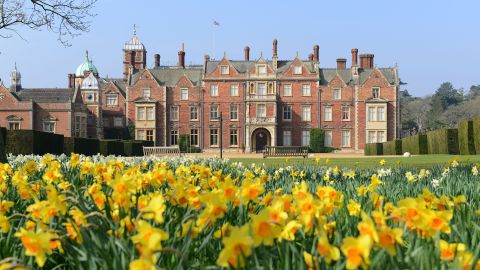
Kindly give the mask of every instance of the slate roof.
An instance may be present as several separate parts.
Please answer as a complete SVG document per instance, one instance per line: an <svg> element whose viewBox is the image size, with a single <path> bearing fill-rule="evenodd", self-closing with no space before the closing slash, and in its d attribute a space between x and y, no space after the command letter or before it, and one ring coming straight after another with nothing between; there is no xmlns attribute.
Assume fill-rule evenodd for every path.
<svg viewBox="0 0 480 270"><path fill-rule="evenodd" d="M320 85L327 85L330 81L330 80L334 78L336 74L339 74L342 79L347 85L353 83L351 69L338 70L335 68L320 68ZM378 68L380 71L390 84L395 84L395 73L394 68ZM359 68L359 85L363 85L368 78L372 73L374 69L365 69Z"/></svg>
<svg viewBox="0 0 480 270"><path fill-rule="evenodd" d="M240 73L245 73L254 65L260 61L254 60L250 61L228 60L236 69ZM283 73L294 60L277 60L277 73ZM207 74L211 74L222 60L217 60L215 61L211 61L207 62ZM315 69L313 63L309 61L302 61L304 65L308 68L310 72L314 73ZM273 66L273 62L270 60L265 61L268 65Z"/></svg>
<svg viewBox="0 0 480 270"><path fill-rule="evenodd" d="M100 82L99 80L100 86L100 88L103 88L106 83L112 82L119 88L123 95L125 95L126 92L127 82L122 79L116 78L103 78Z"/></svg>
<svg viewBox="0 0 480 270"><path fill-rule="evenodd" d="M70 103L74 94L74 88L35 88L33 89L22 89L16 93L17 97L22 101L33 101L39 103Z"/></svg>

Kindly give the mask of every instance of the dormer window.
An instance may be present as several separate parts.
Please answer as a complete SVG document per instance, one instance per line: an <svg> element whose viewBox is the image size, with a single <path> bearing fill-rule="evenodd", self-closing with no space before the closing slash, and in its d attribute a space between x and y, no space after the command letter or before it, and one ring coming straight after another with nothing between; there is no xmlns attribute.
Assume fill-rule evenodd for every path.
<svg viewBox="0 0 480 270"><path fill-rule="evenodd" d="M333 89L333 99L336 100L340 100L341 98L341 90L340 88L337 88Z"/></svg>
<svg viewBox="0 0 480 270"><path fill-rule="evenodd" d="M107 106L117 106L118 104L118 95L114 94L111 94L106 96L106 102Z"/></svg>
<svg viewBox="0 0 480 270"><path fill-rule="evenodd" d="M297 75L302 74L302 66L294 66L293 69L293 74Z"/></svg>
<svg viewBox="0 0 480 270"><path fill-rule="evenodd" d="M229 66L227 65L223 65L220 67L220 71L221 75L228 75L229 73Z"/></svg>
<svg viewBox="0 0 480 270"><path fill-rule="evenodd" d="M266 65L258 65L257 68L258 74L267 74L267 69Z"/></svg>
<svg viewBox="0 0 480 270"><path fill-rule="evenodd" d="M380 98L380 87L373 87L372 90L372 97L375 98Z"/></svg>

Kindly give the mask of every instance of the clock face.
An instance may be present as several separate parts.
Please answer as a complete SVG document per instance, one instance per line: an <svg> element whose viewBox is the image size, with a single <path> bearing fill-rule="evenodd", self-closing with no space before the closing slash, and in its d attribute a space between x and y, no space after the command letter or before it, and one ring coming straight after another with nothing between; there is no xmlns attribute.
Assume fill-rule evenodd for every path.
<svg viewBox="0 0 480 270"><path fill-rule="evenodd" d="M88 95L87 96L88 101L89 100L93 100L93 96L94 95L90 94Z"/></svg>

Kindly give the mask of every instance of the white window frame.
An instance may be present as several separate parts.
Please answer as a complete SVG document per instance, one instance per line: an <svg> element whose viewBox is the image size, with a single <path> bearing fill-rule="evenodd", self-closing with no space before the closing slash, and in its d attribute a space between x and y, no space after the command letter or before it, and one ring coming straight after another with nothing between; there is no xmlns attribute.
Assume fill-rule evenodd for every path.
<svg viewBox="0 0 480 270"><path fill-rule="evenodd" d="M9 121L8 124L8 130L16 130L20 130L21 128L21 121ZM14 128L12 129L12 126L14 126ZM18 129L17 127L18 124Z"/></svg>
<svg viewBox="0 0 480 270"><path fill-rule="evenodd" d="M239 105L235 104L231 105L230 106L230 120L233 121L238 121L239 119L238 115L238 111ZM233 114L235 114L235 117L232 117Z"/></svg>
<svg viewBox="0 0 480 270"><path fill-rule="evenodd" d="M136 116L137 120L146 120L146 107L136 107L137 111L137 112Z"/></svg>
<svg viewBox="0 0 480 270"><path fill-rule="evenodd" d="M142 88L142 97L148 99L151 97L151 89L147 87L146 88Z"/></svg>
<svg viewBox="0 0 480 270"><path fill-rule="evenodd" d="M324 112L323 117L324 115L324 121L328 122L333 121L333 107L331 106L325 106L324 108ZM328 114L327 112L328 110Z"/></svg>
<svg viewBox="0 0 480 270"><path fill-rule="evenodd" d="M327 147L332 147L333 141L333 131L331 130L325 130L324 145Z"/></svg>
<svg viewBox="0 0 480 270"><path fill-rule="evenodd" d="M283 96L287 96L291 97L292 95L292 84L284 84L283 87Z"/></svg>
<svg viewBox="0 0 480 270"><path fill-rule="evenodd" d="M190 121L198 121L198 106L190 106L189 109L189 113ZM192 114L196 115L195 116L195 118L192 117Z"/></svg>
<svg viewBox="0 0 480 270"><path fill-rule="evenodd" d="M228 75L229 73L229 65L221 65L220 68L220 74L223 75Z"/></svg>
<svg viewBox="0 0 480 270"><path fill-rule="evenodd" d="M342 130L341 133L341 147L350 147L351 143L351 131L349 130ZM343 135L345 134L348 134L348 136ZM348 138L348 140L345 139Z"/></svg>
<svg viewBox="0 0 480 270"><path fill-rule="evenodd" d="M148 129L146 130L145 131L145 140L150 141L155 141L155 133L153 129ZM150 133L152 134L149 134Z"/></svg>
<svg viewBox="0 0 480 270"><path fill-rule="evenodd" d="M149 106L150 107L146 107L145 112L145 117L146 117L145 119L149 121L155 120L155 107Z"/></svg>
<svg viewBox="0 0 480 270"><path fill-rule="evenodd" d="M219 106L215 105L214 106L210 106L210 121L219 121ZM213 113L215 113L216 117L212 117Z"/></svg>
<svg viewBox="0 0 480 270"><path fill-rule="evenodd" d="M350 115L351 115L351 111L350 106L342 106L341 109L341 120L344 121L349 121L351 120ZM344 113L346 113L346 118L344 117ZM347 111L344 111L345 110Z"/></svg>
<svg viewBox="0 0 480 270"><path fill-rule="evenodd" d="M210 96L214 97L219 96L219 88L218 84L213 84L211 85L210 86Z"/></svg>
<svg viewBox="0 0 480 270"><path fill-rule="evenodd" d="M218 147L219 145L219 129L217 128L211 128L210 131L210 146L213 146ZM214 137L215 139L214 141L213 139ZM214 142L215 141L215 143L211 143ZM213 132L214 131L216 132Z"/></svg>
<svg viewBox="0 0 480 270"><path fill-rule="evenodd" d="M199 129L193 128L195 129L190 129L190 144L193 146L198 146L199 144ZM195 141L192 139L195 138ZM196 132L191 132L194 131Z"/></svg>
<svg viewBox="0 0 480 270"><path fill-rule="evenodd" d="M380 107L377 107L377 121L382 122L386 121L385 116L386 108L382 106L378 106Z"/></svg>
<svg viewBox="0 0 480 270"><path fill-rule="evenodd" d="M342 89L340 88L335 88L333 89L332 98L334 100L341 100L342 98Z"/></svg>
<svg viewBox="0 0 480 270"><path fill-rule="evenodd" d="M380 98L381 94L381 88L379 87L372 87L372 97L375 98ZM375 96L375 91L378 90L377 96Z"/></svg>
<svg viewBox="0 0 480 270"><path fill-rule="evenodd" d="M178 129L172 129L170 132L170 145L178 145L178 141L179 137Z"/></svg>
<svg viewBox="0 0 480 270"><path fill-rule="evenodd" d="M146 140L146 130L136 130L136 140Z"/></svg>
<svg viewBox="0 0 480 270"><path fill-rule="evenodd" d="M301 75L302 73L302 66L300 65L297 65L293 66L293 74L296 75Z"/></svg>
<svg viewBox="0 0 480 270"><path fill-rule="evenodd" d="M239 96L239 84L231 84L230 87L230 96Z"/></svg>
<svg viewBox="0 0 480 270"><path fill-rule="evenodd" d="M116 94L107 94L106 97L106 105L109 106L118 106L118 95Z"/></svg>
<svg viewBox="0 0 480 270"><path fill-rule="evenodd" d="M179 119L179 106L171 106L170 109L170 120L173 121L178 121Z"/></svg>
<svg viewBox="0 0 480 270"><path fill-rule="evenodd" d="M283 146L291 146L292 142L292 131L290 130L284 130L282 136L283 134Z"/></svg>
<svg viewBox="0 0 480 270"><path fill-rule="evenodd" d="M311 96L311 85L309 84L302 84L302 96Z"/></svg>
<svg viewBox="0 0 480 270"><path fill-rule="evenodd" d="M282 107L282 116L283 120L287 121L291 121L292 120L292 116L293 106L289 104L287 104ZM288 118L284 117L286 116L286 112L287 113L289 117ZM285 109L288 108L288 110Z"/></svg>
<svg viewBox="0 0 480 270"><path fill-rule="evenodd" d="M267 109L266 104L262 103L258 104L257 103L256 110L256 117L259 118L266 118L267 116ZM263 108L262 111L258 108Z"/></svg>
<svg viewBox="0 0 480 270"><path fill-rule="evenodd" d="M267 94L267 84L265 83L257 83L257 87L255 88L257 88L256 95L262 96L266 96ZM261 90L262 89L264 90Z"/></svg>
<svg viewBox="0 0 480 270"><path fill-rule="evenodd" d="M310 122L311 120L311 105L302 105L302 110L301 121L306 122Z"/></svg>
<svg viewBox="0 0 480 270"><path fill-rule="evenodd" d="M267 66L265 65L257 65L257 74L260 75L266 75L268 73L267 68Z"/></svg>
<svg viewBox="0 0 480 270"><path fill-rule="evenodd" d="M43 131L46 132L51 133L55 133L56 127L56 122L54 121L43 121ZM46 127L48 126L46 125L53 125L53 129L52 130L48 130Z"/></svg>
<svg viewBox="0 0 480 270"><path fill-rule="evenodd" d="M180 100L188 100L189 93L188 88L180 88Z"/></svg>
<svg viewBox="0 0 480 270"><path fill-rule="evenodd" d="M238 140L239 142L238 138L239 138L238 134L239 134L238 130L239 129L234 128L230 129L229 137L230 141L230 146L238 146ZM236 143L233 143L233 138L235 138Z"/></svg>
<svg viewBox="0 0 480 270"><path fill-rule="evenodd" d="M301 145L304 146L309 146L310 140L310 130L302 130Z"/></svg>

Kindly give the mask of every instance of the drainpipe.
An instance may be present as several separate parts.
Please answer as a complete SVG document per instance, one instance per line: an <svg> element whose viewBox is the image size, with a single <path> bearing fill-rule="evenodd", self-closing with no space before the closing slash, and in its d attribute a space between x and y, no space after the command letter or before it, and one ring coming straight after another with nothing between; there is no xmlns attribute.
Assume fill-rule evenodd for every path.
<svg viewBox="0 0 480 270"><path fill-rule="evenodd" d="M243 95L242 102L242 108L243 114L242 121L243 135L243 139L242 139L244 149L246 146L246 135L247 137L246 130L246 83L247 82L243 81L242 86L242 97ZM245 150L246 152L246 149Z"/></svg>
<svg viewBox="0 0 480 270"><path fill-rule="evenodd" d="M200 86L201 102L200 110L201 112L201 120L200 118L201 124L201 134L200 147L203 153L204 149L204 95L205 91L202 86L201 88Z"/></svg>

